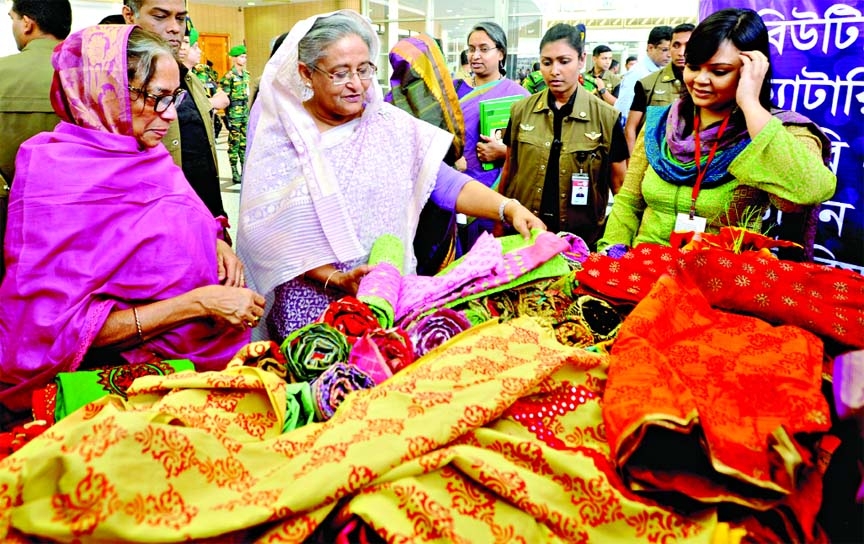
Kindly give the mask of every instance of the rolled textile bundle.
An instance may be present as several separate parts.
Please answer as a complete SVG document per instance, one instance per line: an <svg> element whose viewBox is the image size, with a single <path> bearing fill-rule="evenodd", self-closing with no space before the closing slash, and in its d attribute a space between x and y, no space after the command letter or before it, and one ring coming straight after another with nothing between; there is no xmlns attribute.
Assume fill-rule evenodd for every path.
<svg viewBox="0 0 864 544"><path fill-rule="evenodd" d="M378 238L371 249L368 264L375 267L361 280L357 294L357 298L368 305L382 328L388 328L393 326L395 315L394 309L399 297L402 279L402 268L404 261L404 248L400 240L393 235L385 234Z"/></svg>
<svg viewBox="0 0 864 544"><path fill-rule="evenodd" d="M358 367L343 363L334 363L312 381L311 388L314 401L316 420L325 421L331 418L338 407L350 393L364 389L369 389L375 386L375 381Z"/></svg>
<svg viewBox="0 0 864 544"><path fill-rule="evenodd" d="M414 356L419 358L448 340L471 327L471 324L463 314L448 308L442 308L407 325L405 329L414 347Z"/></svg>
<svg viewBox="0 0 864 544"><path fill-rule="evenodd" d="M256 341L249 344L240 349L236 355L230 360L227 366L228 368L236 366L249 366L256 367L276 375L287 381L291 380L288 375L287 360L276 343L272 341Z"/></svg>
<svg viewBox="0 0 864 544"><path fill-rule="evenodd" d="M348 363L359 368L374 380L376 384L382 383L391 376L393 372L384 356L374 340L367 334L356 341L351 350Z"/></svg>
<svg viewBox="0 0 864 544"><path fill-rule="evenodd" d="M330 303L321 316L319 321L328 324L345 335L349 345L353 345L356 341L370 330L379 328L378 319L367 304L351 296L346 296Z"/></svg>
<svg viewBox="0 0 864 544"><path fill-rule="evenodd" d="M326 323L311 323L291 333L280 346L280 350L287 360L288 370L294 381L309 381L313 380L333 364L339 362L344 362L348 360L349 348L346 337L342 333Z"/></svg>
<svg viewBox="0 0 864 544"><path fill-rule="evenodd" d="M582 238L574 234L566 232L559 232L558 236L564 240L567 241L570 247L561 253L564 258L570 261L576 262L581 264L589 257L591 252L589 248Z"/></svg>
<svg viewBox="0 0 864 544"><path fill-rule="evenodd" d="M400 239L392 234L383 234L373 243L368 261L368 264L373 266L382 263L388 263L394 266L401 275L404 272L403 265L405 258L405 249Z"/></svg>
<svg viewBox="0 0 864 544"><path fill-rule="evenodd" d="M580 319L566 319L554 325L554 328L557 340L562 344L575 347L587 347L595 344L594 335L587 325Z"/></svg>
<svg viewBox="0 0 864 544"><path fill-rule="evenodd" d="M460 307L454 308L458 311L461 311L472 325L475 326L497 317L497 313L494 314L488 303L487 299L484 297L482 298L469 300Z"/></svg>
<svg viewBox="0 0 864 544"><path fill-rule="evenodd" d="M409 365L415 360L415 356L413 344L407 332L399 328L391 328L389 329L378 329L369 333L369 338L374 342L389 368L394 373Z"/></svg>

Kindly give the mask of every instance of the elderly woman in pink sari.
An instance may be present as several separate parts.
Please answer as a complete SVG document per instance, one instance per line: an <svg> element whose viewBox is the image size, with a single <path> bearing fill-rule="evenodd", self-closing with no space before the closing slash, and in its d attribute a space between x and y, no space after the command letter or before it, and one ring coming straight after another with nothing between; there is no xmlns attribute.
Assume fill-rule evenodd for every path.
<svg viewBox="0 0 864 544"><path fill-rule="evenodd" d="M184 93L179 88L179 69L170 47L157 36L132 25L95 26L71 35L54 53L55 80L51 100L62 121L53 132L41 133L23 144L17 157L15 182L10 198L5 260L8 272L0 286L0 403L11 411L27 408L29 391L50 381L60 371L75 371L83 366L145 362L157 359L189 358L200 369L220 369L249 338L249 330L263 314L263 298L243 285L243 268L227 244L217 238L220 228L160 143Z"/></svg>
<svg viewBox="0 0 864 544"><path fill-rule="evenodd" d="M411 248L420 212L428 198L445 209L480 217L504 219L527 237L531 228L544 228L543 223L515 200L509 200L443 163L453 135L384 102L373 62L379 55L378 37L369 21L353 11L345 10L298 22L264 69L258 100L250 121L255 130L250 136L246 175L241 195L238 248L252 286L273 301L267 320L270 337L277 340L320 316L331 300L356 292L360 280L369 270L367 262L373 242L386 233L397 237L406 249L403 272L414 273L416 261Z"/></svg>

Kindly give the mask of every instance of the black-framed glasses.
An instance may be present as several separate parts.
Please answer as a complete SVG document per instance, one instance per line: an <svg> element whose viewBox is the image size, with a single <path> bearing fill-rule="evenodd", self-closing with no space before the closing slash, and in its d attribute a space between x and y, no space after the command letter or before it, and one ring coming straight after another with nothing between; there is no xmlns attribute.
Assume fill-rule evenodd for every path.
<svg viewBox="0 0 864 544"><path fill-rule="evenodd" d="M468 46L468 54L472 55L477 52L479 52L483 55L485 55L491 51L498 49L497 46L488 47L484 45L478 48L473 46Z"/></svg>
<svg viewBox="0 0 864 544"><path fill-rule="evenodd" d="M344 70L333 73L328 72L314 65L311 65L312 68L330 78L330 79L334 85L344 85L351 81L355 75L361 80L369 80L373 79L377 71L377 67L371 63L367 63L358 67L356 71Z"/></svg>
<svg viewBox="0 0 864 544"><path fill-rule="evenodd" d="M176 107L181 104L187 93L184 89L177 88L172 94L164 95L157 95L151 94L142 89L131 86L127 87L130 92L130 99L133 103L143 96L145 99L145 103L152 103L155 113L164 113L172 104Z"/></svg>

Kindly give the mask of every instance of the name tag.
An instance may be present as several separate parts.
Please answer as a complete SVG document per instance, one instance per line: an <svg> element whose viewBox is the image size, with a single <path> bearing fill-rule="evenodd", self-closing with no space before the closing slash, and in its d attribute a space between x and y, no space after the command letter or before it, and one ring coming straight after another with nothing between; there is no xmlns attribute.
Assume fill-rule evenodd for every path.
<svg viewBox="0 0 864 544"><path fill-rule="evenodd" d="M583 172L578 173L573 173L571 176L571 199L570 204L575 206L588 204L588 196L590 180L589 175Z"/></svg>
<svg viewBox="0 0 864 544"><path fill-rule="evenodd" d="M688 213L678 213L674 229L677 232L696 232L700 233L705 232L706 224L707 222L705 217L695 216L691 219Z"/></svg>

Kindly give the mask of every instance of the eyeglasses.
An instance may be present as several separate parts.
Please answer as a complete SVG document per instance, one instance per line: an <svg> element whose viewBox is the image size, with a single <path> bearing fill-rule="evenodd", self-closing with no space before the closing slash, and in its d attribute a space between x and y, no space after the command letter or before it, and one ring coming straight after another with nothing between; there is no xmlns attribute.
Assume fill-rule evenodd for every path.
<svg viewBox="0 0 864 544"><path fill-rule="evenodd" d="M173 94L163 95L156 95L148 93L144 90L136 87L128 86L130 93L130 99L133 103L143 96L145 99L145 103L153 103L153 108L155 113L163 113L173 104L175 108L181 104L187 93L184 89L176 89Z"/></svg>
<svg viewBox="0 0 864 544"><path fill-rule="evenodd" d="M353 79L355 75L364 81L373 79L377 71L377 67L371 63L367 63L358 67L356 71L345 70L334 73L330 73L321 69L314 65L311 65L312 68L330 78L334 86L335 85L344 85Z"/></svg>
<svg viewBox="0 0 864 544"><path fill-rule="evenodd" d="M489 52L499 48L496 46L491 47L483 46L478 48L473 46L468 46L468 53L472 55L479 51L483 56Z"/></svg>

